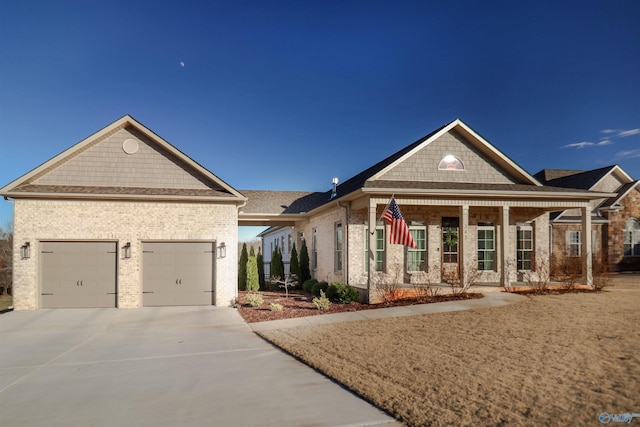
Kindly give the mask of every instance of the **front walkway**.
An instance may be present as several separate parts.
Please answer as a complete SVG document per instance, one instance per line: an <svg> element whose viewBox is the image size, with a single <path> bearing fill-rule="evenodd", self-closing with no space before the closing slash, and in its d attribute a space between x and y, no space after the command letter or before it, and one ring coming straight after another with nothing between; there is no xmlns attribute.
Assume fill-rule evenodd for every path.
<svg viewBox="0 0 640 427"><path fill-rule="evenodd" d="M503 292L490 292L482 291L483 298L465 300L382 308L312 316L253 323L248 324L255 331L261 331L322 324L394 317L401 317L444 312L459 311L471 309L498 307L523 301L527 298L518 294Z"/></svg>

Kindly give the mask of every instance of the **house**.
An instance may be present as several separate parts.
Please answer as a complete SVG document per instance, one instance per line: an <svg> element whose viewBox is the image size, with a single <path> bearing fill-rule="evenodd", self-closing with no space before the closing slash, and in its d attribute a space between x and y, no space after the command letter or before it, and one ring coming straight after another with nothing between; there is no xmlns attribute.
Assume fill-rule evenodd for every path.
<svg viewBox="0 0 640 427"><path fill-rule="evenodd" d="M452 121L340 184L336 178L327 192L237 190L128 115L92 135L1 189L0 194L14 204L14 264L13 287L14 306L16 310L64 307L135 307L168 305L233 304L237 298L238 225L271 226L263 235L265 260L271 259L270 242L283 249L283 259L288 259L294 241L298 251L305 240L314 279L343 282L358 287L370 302L376 299L381 288L391 283L435 283L478 276L479 280L508 286L521 279L522 272L539 270L550 259L549 213L562 212L580 213L580 229L592 229L594 203L615 211L621 203L637 203L637 184L627 189L566 187L544 185L460 120ZM392 196L401 209L417 248L389 244L389 226L380 219ZM584 283L591 283L591 233L586 233L578 243ZM625 238L637 242L637 223L631 222ZM634 255L637 245L623 246Z"/></svg>
<svg viewBox="0 0 640 427"><path fill-rule="evenodd" d="M570 170L544 169L534 176L544 185L562 188L579 188L585 190L614 193L614 197L595 199L590 202L592 252L597 260L601 260L609 271L640 270L640 181L633 179L617 165L591 170ZM550 224L552 228L552 253L567 257L580 257L581 253L583 236L581 224L581 211L570 209L550 214Z"/></svg>
<svg viewBox="0 0 640 427"><path fill-rule="evenodd" d="M246 198L223 181L131 117L127 115L85 139L1 189L0 194L14 203L14 255L13 300L15 310L66 307L133 307L172 305L231 304L237 297L237 208L246 202Z"/></svg>
<svg viewBox="0 0 640 427"><path fill-rule="evenodd" d="M437 283L452 278L463 279L477 274L480 282L498 283L506 287L521 278L523 272L536 270L537 266L548 263L550 253L549 214L570 209L585 213L590 212L594 200L616 197L613 192L545 186L460 120L454 120L351 178L324 192L296 194L264 191L241 191L249 200L239 211L239 221L251 224L274 224L268 220L278 219L280 225L293 225L296 235L306 238L313 277L319 280L344 282L365 290L370 300L375 299L375 291L389 283ZM380 219L392 196L396 200L417 244L417 249L388 244L389 226ZM583 283L591 283L591 242L589 234L581 242L581 260L584 272ZM591 215L582 215L580 227L591 229Z"/></svg>
<svg viewBox="0 0 640 427"><path fill-rule="evenodd" d="M277 248L281 253L284 266L284 273L287 277L290 273L290 266L291 254L294 244L298 253L300 249L300 245L296 242L294 226L273 226L258 234L262 242L263 259L265 267L265 277L270 278L270 266L273 252Z"/></svg>

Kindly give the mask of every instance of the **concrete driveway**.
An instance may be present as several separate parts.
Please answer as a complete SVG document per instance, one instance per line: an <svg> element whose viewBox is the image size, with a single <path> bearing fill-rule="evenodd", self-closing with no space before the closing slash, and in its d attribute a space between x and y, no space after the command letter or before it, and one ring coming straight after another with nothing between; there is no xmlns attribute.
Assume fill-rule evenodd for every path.
<svg viewBox="0 0 640 427"><path fill-rule="evenodd" d="M214 307L167 307L134 309L66 309L12 312L0 315L0 423L4 426L177 426L397 426L393 419L343 388L257 337L234 309Z"/></svg>

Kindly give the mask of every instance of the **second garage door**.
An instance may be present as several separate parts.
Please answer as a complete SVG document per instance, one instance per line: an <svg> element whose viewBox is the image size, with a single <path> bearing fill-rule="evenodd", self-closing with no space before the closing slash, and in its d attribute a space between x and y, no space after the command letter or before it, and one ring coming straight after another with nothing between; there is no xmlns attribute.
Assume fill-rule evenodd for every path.
<svg viewBox="0 0 640 427"><path fill-rule="evenodd" d="M144 242L143 247L143 306L150 306L212 305L214 301L214 276L215 261L214 254L215 244L211 242Z"/></svg>

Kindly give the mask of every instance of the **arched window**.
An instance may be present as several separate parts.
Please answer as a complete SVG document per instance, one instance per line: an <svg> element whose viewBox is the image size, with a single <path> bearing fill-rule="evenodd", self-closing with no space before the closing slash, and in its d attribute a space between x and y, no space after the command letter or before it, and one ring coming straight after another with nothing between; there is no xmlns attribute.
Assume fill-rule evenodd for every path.
<svg viewBox="0 0 640 427"><path fill-rule="evenodd" d="M440 162L438 166L438 170L455 170L462 171L466 169L462 161L457 157L453 155L446 155Z"/></svg>
<svg viewBox="0 0 640 427"><path fill-rule="evenodd" d="M640 256L640 219L635 218L631 218L625 223L624 236L624 241L623 245L624 251L624 256Z"/></svg>

